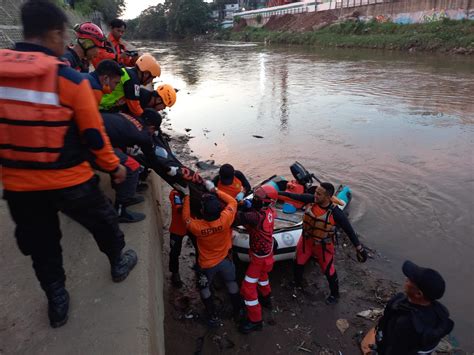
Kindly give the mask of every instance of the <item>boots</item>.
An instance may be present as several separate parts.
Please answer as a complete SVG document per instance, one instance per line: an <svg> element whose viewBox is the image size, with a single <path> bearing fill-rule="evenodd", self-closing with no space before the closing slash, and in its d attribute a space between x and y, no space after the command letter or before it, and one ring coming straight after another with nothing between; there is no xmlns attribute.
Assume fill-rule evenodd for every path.
<svg viewBox="0 0 474 355"><path fill-rule="evenodd" d="M242 306L242 301L241 297L239 293L234 293L236 294L229 294L231 301L233 312L233 318L236 323L239 323L244 316L244 309Z"/></svg>
<svg viewBox="0 0 474 355"><path fill-rule="evenodd" d="M125 205L121 204L116 204L116 209L119 216L119 223L133 223L141 221L145 219L146 215L142 213L129 211L126 209Z"/></svg>
<svg viewBox="0 0 474 355"><path fill-rule="evenodd" d="M69 295L67 291L64 286L64 282L58 281L44 287L45 292L48 300L48 315L51 327L55 328L63 326L67 322L68 318L69 300Z"/></svg>
<svg viewBox="0 0 474 355"><path fill-rule="evenodd" d="M130 249L123 253L118 257L112 258L110 259L111 265L111 270L112 280L115 282L120 282L126 279L131 270L136 266L138 258L136 252Z"/></svg>
<svg viewBox="0 0 474 355"><path fill-rule="evenodd" d="M304 281L303 277L304 269L304 265L297 264L295 261L294 266L294 283L293 281L294 287L298 287L303 288L304 286Z"/></svg>
<svg viewBox="0 0 474 355"><path fill-rule="evenodd" d="M261 306L266 308L270 310L272 310L272 297L270 292L267 296L259 296L259 302L261 305Z"/></svg>
<svg viewBox="0 0 474 355"><path fill-rule="evenodd" d="M172 273L171 280L172 286L179 289L180 288L183 286L183 282L181 280L179 272L174 272L176 273Z"/></svg>
<svg viewBox="0 0 474 355"><path fill-rule="evenodd" d="M211 328L215 328L219 327L221 323L220 320L217 315L215 310L215 306L213 301L212 296L210 297L202 300L204 304L206 310L207 316L207 325Z"/></svg>
<svg viewBox="0 0 474 355"><path fill-rule="evenodd" d="M336 271L332 276L327 275L326 274L329 285L330 290L330 294L326 299L326 301L325 301L327 305L332 305L337 303L339 299L340 296L339 291L338 277Z"/></svg>
<svg viewBox="0 0 474 355"><path fill-rule="evenodd" d="M252 322L249 320L244 321L239 327L239 331L244 334L248 334L253 331L261 331L263 326L263 322L262 321L256 322Z"/></svg>

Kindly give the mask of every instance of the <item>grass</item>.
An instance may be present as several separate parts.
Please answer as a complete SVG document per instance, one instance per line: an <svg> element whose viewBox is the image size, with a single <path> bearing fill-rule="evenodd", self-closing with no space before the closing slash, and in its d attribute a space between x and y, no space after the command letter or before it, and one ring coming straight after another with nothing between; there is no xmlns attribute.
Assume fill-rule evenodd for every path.
<svg viewBox="0 0 474 355"><path fill-rule="evenodd" d="M363 22L347 22L331 25L321 30L308 32L293 32L271 31L262 28L246 27L239 32L228 30L220 32L217 37L218 39L229 40L265 42L286 44L313 45L332 47L393 49L406 50L413 48L430 51L448 51L458 48L464 48L468 50L474 50L474 21L464 20L458 21L443 19L443 20L429 23L404 25L391 23L379 23L375 21Z"/></svg>

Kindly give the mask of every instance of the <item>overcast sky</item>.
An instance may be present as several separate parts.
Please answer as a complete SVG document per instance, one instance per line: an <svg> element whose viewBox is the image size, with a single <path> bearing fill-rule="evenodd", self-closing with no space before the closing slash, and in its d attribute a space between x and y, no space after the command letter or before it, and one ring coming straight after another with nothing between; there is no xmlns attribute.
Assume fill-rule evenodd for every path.
<svg viewBox="0 0 474 355"><path fill-rule="evenodd" d="M127 19L131 19L136 17L145 9L150 6L158 4L159 2L163 2L165 1L153 0L127 0L126 3L126 9L124 13L123 18Z"/></svg>

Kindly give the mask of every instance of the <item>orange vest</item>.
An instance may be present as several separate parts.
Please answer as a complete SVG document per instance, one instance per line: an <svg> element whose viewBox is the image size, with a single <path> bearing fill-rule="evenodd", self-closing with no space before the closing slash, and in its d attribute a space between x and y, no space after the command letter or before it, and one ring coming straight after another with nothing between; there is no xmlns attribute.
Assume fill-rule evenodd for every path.
<svg viewBox="0 0 474 355"><path fill-rule="evenodd" d="M335 235L335 231L336 225L332 214L333 208L338 208L330 204L329 209L322 209L318 204L313 204L308 206L305 212L303 219L303 236L306 238L311 238L318 242L332 242Z"/></svg>
<svg viewBox="0 0 474 355"><path fill-rule="evenodd" d="M72 109L60 105L58 89L58 65L62 63L56 58L40 52L21 52L10 50L0 50L0 165L11 168L28 169L66 169L80 164L84 161L79 139L68 148L66 157L64 144L67 131L74 125Z"/></svg>
<svg viewBox="0 0 474 355"><path fill-rule="evenodd" d="M234 176L232 183L229 185L223 185L219 179L217 186L218 189L235 198L239 193L243 191L243 187L242 182L238 178Z"/></svg>
<svg viewBox="0 0 474 355"><path fill-rule="evenodd" d="M183 221L182 212L182 204L183 204L182 200L180 205L175 199L179 198L180 200L181 198L179 194L176 190L171 190L169 196L171 204L171 209L172 213L171 222L169 228L169 232L180 236L184 236L187 234L187 230L185 222Z"/></svg>

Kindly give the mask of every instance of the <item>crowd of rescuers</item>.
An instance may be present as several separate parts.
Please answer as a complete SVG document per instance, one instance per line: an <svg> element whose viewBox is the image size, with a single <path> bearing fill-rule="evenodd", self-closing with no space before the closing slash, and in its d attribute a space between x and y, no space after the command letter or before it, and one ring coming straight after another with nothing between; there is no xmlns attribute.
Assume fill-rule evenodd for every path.
<svg viewBox="0 0 474 355"><path fill-rule="evenodd" d="M60 327L67 322L69 303L60 242L61 232L58 213L62 212L85 227L93 236L100 250L108 257L113 282L124 281L139 260L135 251L125 248L125 238L119 227L120 222L138 222L145 218L144 214L126 210L145 199L136 193L148 186L138 183L143 161L152 165L156 163L155 138L161 124L160 110L176 104L176 90L166 83L153 90L142 88L160 76L161 69L155 58L148 54L137 55L128 52L121 38L127 27L122 20L113 20L107 41L99 27L89 22L75 26L76 43L66 49L68 22L63 10L47 0L29 0L22 5L21 13L24 41L16 43L13 49L0 50L0 160L4 197L16 227L15 236L20 252L32 258L34 271L48 302L48 315L51 327ZM302 234L297 247L294 265L294 287L304 288L303 267L312 258L316 260L329 283L328 307L340 301L339 284L334 262L334 238L336 227L340 227L348 236L354 247L359 262L366 262L368 255L347 218L333 203L334 185L322 182L313 193L278 192L273 186L264 185L252 190L244 174L229 164L224 164L215 179L203 181L206 191L200 199L200 218L191 213L190 188L176 183L169 196L171 208L169 269L173 286L179 288L183 284L179 272L179 259L184 236L189 236L196 250L197 283L210 328L219 326L222 322L214 304L211 285L217 274L224 281L232 303L233 317L243 334L262 329L262 306L272 309L272 296L269 275L273 267L273 235L277 199L290 199L299 203L304 209ZM429 354L454 325L446 308L438 301L444 295L445 283L439 272L407 261L402 268L407 279L404 291L390 300L377 326L368 332L361 346L365 354ZM235 224L244 226L250 236L249 262L242 285L238 286L232 254L232 228ZM94 169L110 174L115 194L115 207L102 192ZM140 147L144 160L129 148ZM177 168L169 168L165 173L174 177ZM244 199L252 191L254 197Z"/></svg>

